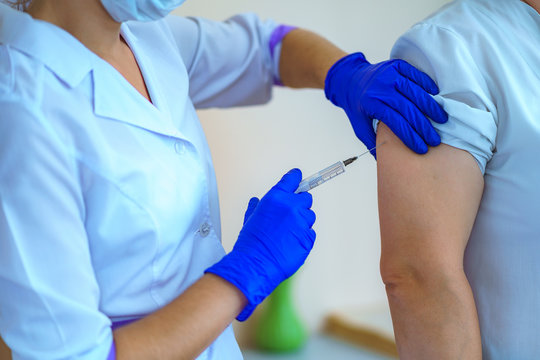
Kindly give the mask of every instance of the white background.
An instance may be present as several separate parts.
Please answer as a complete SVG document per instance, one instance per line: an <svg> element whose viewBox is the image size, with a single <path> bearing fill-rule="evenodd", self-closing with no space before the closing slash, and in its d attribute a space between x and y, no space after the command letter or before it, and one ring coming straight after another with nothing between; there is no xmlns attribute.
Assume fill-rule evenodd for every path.
<svg viewBox="0 0 540 360"><path fill-rule="evenodd" d="M209 141L215 163L221 200L223 241L226 249L230 250L241 227L244 211L251 196L261 196L290 168L299 167L306 176L333 163L364 151L365 147L355 136L343 111L329 103L321 90L300 90L276 89L273 100L269 105L232 110L212 110L199 112ZM347 173L313 191L317 238L316 244L306 264L296 276L294 297L299 313L312 331L319 327L324 317L329 311L349 307L367 307L387 301L379 273L380 241L377 208L376 183L376 163L369 154L348 168ZM372 63L388 58L392 46L399 36L411 26L437 9L449 0L335 0L329 1L287 0L189 0L174 13L181 15L201 16L221 21L240 12L255 12L263 18L272 18L279 22L309 29L326 37L348 52L362 51Z"/></svg>

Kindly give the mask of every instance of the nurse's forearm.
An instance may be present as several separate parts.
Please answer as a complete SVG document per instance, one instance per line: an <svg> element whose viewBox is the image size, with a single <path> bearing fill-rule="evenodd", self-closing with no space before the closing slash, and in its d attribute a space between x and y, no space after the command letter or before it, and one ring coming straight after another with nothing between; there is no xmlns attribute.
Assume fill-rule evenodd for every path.
<svg viewBox="0 0 540 360"><path fill-rule="evenodd" d="M294 88L318 88L323 89L325 81L326 75L334 63L346 55L346 53L327 40L314 33L301 29L295 29L288 34L283 40L280 61L280 75L282 83L286 86Z"/></svg>
<svg viewBox="0 0 540 360"><path fill-rule="evenodd" d="M154 313L138 321L114 331L117 359L142 360L157 359L161 360L172 359L194 359L216 339L234 319L247 304L246 299L240 290L228 282L217 276L210 274L206 274L181 295L172 302Z"/></svg>

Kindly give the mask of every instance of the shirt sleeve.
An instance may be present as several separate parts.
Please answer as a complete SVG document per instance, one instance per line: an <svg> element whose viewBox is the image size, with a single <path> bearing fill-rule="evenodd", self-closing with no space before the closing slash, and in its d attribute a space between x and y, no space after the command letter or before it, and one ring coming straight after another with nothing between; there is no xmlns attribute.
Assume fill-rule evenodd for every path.
<svg viewBox="0 0 540 360"><path fill-rule="evenodd" d="M392 50L391 57L405 60L430 76L435 80L441 92L435 98L449 114L449 121L445 124L432 123L440 135L443 143L468 152L475 158L484 175L487 162L492 158L495 148L498 122L496 108L491 98L489 88L481 70L482 65L478 63L479 59L475 55L467 41L451 30L428 23L422 23L415 26L399 39Z"/></svg>
<svg viewBox="0 0 540 360"><path fill-rule="evenodd" d="M12 350L14 359L107 359L113 345L113 340L109 319L99 311L100 292L93 270L84 224L84 206L75 159L42 120L39 110L31 108L19 99L0 92L0 211L0 332L5 342Z"/></svg>
<svg viewBox="0 0 540 360"><path fill-rule="evenodd" d="M263 21L253 14L244 14L235 16L223 22L212 21L200 18L186 18L175 16L168 16L166 20L178 47L188 71L190 83L190 97L197 108L226 107L261 104L268 102L271 98L275 76L279 74L278 65L280 61L274 61L270 48L270 41L274 32L279 26L272 20ZM273 56L279 56L279 49Z"/></svg>

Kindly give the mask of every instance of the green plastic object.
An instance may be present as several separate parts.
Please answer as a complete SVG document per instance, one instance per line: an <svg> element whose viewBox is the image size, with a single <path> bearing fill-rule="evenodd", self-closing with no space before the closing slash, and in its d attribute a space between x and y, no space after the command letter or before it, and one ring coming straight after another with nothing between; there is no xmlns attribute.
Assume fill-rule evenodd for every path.
<svg viewBox="0 0 540 360"><path fill-rule="evenodd" d="M271 352L293 352L299 349L306 343L307 337L307 332L304 326L294 308L292 297L292 277L280 284L267 299L266 303L256 328L255 339L255 343L259 349Z"/></svg>

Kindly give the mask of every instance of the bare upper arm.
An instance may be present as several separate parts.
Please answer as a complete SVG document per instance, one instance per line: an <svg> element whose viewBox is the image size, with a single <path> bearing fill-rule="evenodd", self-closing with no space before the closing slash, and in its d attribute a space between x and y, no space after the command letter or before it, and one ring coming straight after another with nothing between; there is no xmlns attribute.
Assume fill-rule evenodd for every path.
<svg viewBox="0 0 540 360"><path fill-rule="evenodd" d="M473 226L483 191L483 177L475 160L469 153L444 144L430 150L426 155L418 155L409 150L382 122L378 129L377 144L386 143L377 150L378 160L378 190L382 248L381 269L383 278L407 268L437 269L458 270L462 271L463 263L463 254Z"/></svg>
<svg viewBox="0 0 540 360"><path fill-rule="evenodd" d="M4 360L11 359L11 353L9 349L5 343L3 341L1 337L0 340L0 360Z"/></svg>

